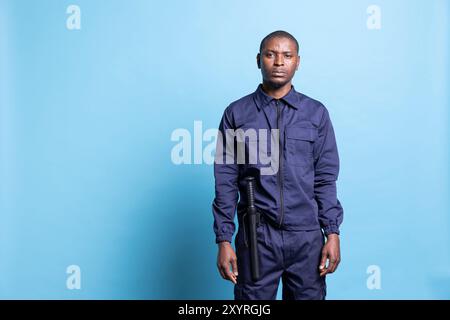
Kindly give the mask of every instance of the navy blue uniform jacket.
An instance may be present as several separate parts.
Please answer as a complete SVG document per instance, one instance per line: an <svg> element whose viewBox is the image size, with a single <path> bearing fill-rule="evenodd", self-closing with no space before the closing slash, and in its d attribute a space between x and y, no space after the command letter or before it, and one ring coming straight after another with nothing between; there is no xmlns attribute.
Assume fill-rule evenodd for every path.
<svg viewBox="0 0 450 320"><path fill-rule="evenodd" d="M316 230L322 228L325 234L335 233L339 234L339 227L343 220L343 209L337 197L336 186L339 170L339 157L333 127L327 110L323 104L295 90L293 86L287 95L280 99L276 99L266 94L260 84L256 91L230 104L225 110L219 126L219 132L224 138L216 144L222 143L222 149L216 148L216 157L214 165L215 187L215 197L212 205L216 242L227 241L231 242L235 229L234 217L237 211L239 219L246 208L246 192L244 178L248 173L257 177L257 192L255 198L257 208L269 219L280 228L287 230ZM269 130L278 129L279 150L275 159L276 167L272 174L261 174L261 170L272 165L258 161L250 163L249 159L238 161L235 156L235 161L226 161L227 133L239 130L246 132L256 131L257 135L244 138L242 146L245 150L245 154L250 158L249 149L252 142L262 151L271 156L273 139L271 133L264 135L259 134L262 129ZM234 151L238 149L235 135L234 140Z"/></svg>

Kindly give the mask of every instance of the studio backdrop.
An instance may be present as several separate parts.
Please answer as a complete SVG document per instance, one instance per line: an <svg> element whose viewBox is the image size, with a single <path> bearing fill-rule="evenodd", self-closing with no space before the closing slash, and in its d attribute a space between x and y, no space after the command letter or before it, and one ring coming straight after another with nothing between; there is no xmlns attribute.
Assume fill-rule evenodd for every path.
<svg viewBox="0 0 450 320"><path fill-rule="evenodd" d="M254 91L262 78L255 61L261 39L273 30L286 30L299 40L301 63L293 82L295 89L322 102L328 108L334 127L342 166L336 188L345 213L341 231L342 261L337 272L327 277L329 299L450 299L449 134L449 0L242 1L212 1L0 0L0 299L233 299L233 284L220 278L216 265L217 252L211 206L214 196L213 162L217 129L224 110L231 102Z"/></svg>

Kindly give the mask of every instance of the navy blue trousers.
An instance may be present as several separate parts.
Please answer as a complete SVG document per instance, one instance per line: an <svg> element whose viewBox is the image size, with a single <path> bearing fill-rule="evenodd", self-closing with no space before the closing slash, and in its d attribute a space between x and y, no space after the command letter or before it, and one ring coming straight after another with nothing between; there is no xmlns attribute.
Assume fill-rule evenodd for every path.
<svg viewBox="0 0 450 320"><path fill-rule="evenodd" d="M261 214L261 221L257 229L259 257L260 278L255 282L251 279L250 257L248 239L248 231L244 233L243 227L240 222L235 241L238 269L237 283L234 288L234 294L235 300L275 300L281 278L283 290L282 291L282 300L324 300L326 295L326 288L325 277L320 277L318 268L320 263L322 248L325 242L324 234L321 229L310 231L288 231L277 228L273 223L269 222ZM244 241L247 240L248 247Z"/></svg>

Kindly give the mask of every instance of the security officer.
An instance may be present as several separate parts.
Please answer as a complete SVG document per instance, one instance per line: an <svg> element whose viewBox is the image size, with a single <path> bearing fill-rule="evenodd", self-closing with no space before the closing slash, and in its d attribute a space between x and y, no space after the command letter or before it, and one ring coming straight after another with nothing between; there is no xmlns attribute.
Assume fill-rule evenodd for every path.
<svg viewBox="0 0 450 320"><path fill-rule="evenodd" d="M215 196L212 206L214 218L214 230L219 248L217 266L222 277L235 283L234 296L236 300L275 299L280 279L283 285L283 299L325 299L326 293L325 277L336 270L340 260L339 227L343 220L343 210L336 193L336 182L339 170L339 158L333 128L328 111L323 104L295 90L291 82L300 62L298 41L286 31L276 31L266 36L262 41L256 58L258 67L261 71L263 81L254 92L232 103L225 109L219 128L222 139L218 139L218 144L223 143L220 154L216 154L214 166L215 184ZM278 130L278 149L274 174L260 174L264 164L233 161L216 161L227 154L228 133L239 130ZM246 205L244 176L257 172L257 191L255 197L256 206L261 213L260 222L257 229L260 271L260 278L254 282L251 277L249 248L244 218ZM255 137L259 147L273 142L269 135ZM231 245L235 229L234 218L237 210L239 227L235 240L236 254ZM244 138L245 155L249 154L249 142Z"/></svg>

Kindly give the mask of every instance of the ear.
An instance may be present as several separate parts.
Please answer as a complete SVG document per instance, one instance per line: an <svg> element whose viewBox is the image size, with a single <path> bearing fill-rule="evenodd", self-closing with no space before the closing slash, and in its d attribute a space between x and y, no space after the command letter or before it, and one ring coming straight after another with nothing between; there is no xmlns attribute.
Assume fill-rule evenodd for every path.
<svg viewBox="0 0 450 320"><path fill-rule="evenodd" d="M261 68L260 53L258 53L256 57L257 63L257 65L258 69L262 69Z"/></svg>

